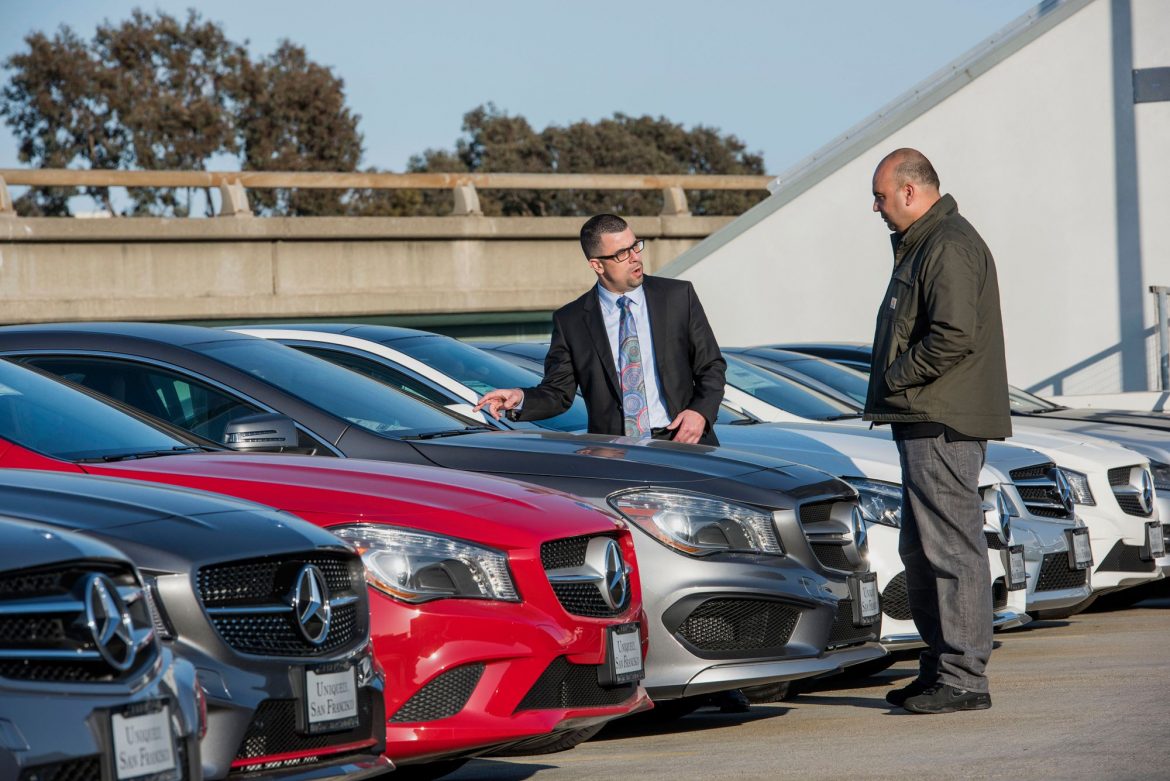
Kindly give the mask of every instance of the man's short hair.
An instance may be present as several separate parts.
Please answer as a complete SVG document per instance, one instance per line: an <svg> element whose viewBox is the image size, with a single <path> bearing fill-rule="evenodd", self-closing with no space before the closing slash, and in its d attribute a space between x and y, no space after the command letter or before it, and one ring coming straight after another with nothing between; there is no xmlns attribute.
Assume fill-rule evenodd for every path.
<svg viewBox="0 0 1170 781"><path fill-rule="evenodd" d="M605 234L623 233L629 227L627 222L620 217L612 214L599 214L589 219L582 227L580 233L580 245L587 259L597 257L601 250L601 237Z"/></svg>
<svg viewBox="0 0 1170 781"><path fill-rule="evenodd" d="M937 189L941 188L938 175L930 161L918 150L911 148L900 148L890 153L886 159L896 162L894 172L899 185L909 181Z"/></svg>

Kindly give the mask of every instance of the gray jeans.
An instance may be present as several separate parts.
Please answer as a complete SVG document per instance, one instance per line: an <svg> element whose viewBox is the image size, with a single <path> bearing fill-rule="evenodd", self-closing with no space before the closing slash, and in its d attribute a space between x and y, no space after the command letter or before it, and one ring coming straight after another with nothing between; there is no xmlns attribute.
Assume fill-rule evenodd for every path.
<svg viewBox="0 0 1170 781"><path fill-rule="evenodd" d="M989 691L985 670L991 653L993 604L981 499L978 489L979 474L985 459L986 443L977 441L948 441L942 436L897 441L903 475L903 503L899 550L906 572L910 607L915 625L927 646L920 656L919 676L929 682L934 680L970 691L985 693Z"/></svg>

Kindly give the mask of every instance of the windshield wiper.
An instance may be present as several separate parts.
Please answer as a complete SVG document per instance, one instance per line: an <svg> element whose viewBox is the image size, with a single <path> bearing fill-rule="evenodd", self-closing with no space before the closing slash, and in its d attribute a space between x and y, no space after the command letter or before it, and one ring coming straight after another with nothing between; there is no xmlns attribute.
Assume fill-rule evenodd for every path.
<svg viewBox="0 0 1170 781"><path fill-rule="evenodd" d="M753 418L743 418L739 419L735 419L729 422L729 425L745 426L746 425L754 425L762 422L761 420Z"/></svg>
<svg viewBox="0 0 1170 781"><path fill-rule="evenodd" d="M113 462L167 456L187 452L199 451L210 452L215 449L209 447L197 445L187 445L185 446L177 446L172 448L102 456L98 458L82 459L86 462Z"/></svg>
<svg viewBox="0 0 1170 781"><path fill-rule="evenodd" d="M827 421L838 421L843 420L858 419L862 418L862 413L848 413L850 414L845 414L828 417L821 419Z"/></svg>
<svg viewBox="0 0 1170 781"><path fill-rule="evenodd" d="M457 436L485 431L494 431L497 429L487 426L471 426L459 429L445 430L424 433L402 438L409 440L425 440L448 437Z"/></svg>

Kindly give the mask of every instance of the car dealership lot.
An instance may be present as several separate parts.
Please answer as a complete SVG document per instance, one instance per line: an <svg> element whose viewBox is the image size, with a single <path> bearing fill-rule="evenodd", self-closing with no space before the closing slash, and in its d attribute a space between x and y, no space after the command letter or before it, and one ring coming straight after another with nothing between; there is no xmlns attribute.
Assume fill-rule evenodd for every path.
<svg viewBox="0 0 1170 781"><path fill-rule="evenodd" d="M994 707L989 711L918 717L887 706L882 698L888 687L909 681L916 663L909 657L869 679L850 679L802 694L788 702L756 707L747 715L725 715L707 709L666 726L612 729L569 753L512 760L475 760L447 779L493 779L706 778L758 779L796 776L803 779L1006 778L1152 779L1170 777L1165 745L1170 707L1165 688L1166 668L1170 661L1170 595L1122 611L1081 614L1066 620L1036 622L1023 629L998 635L990 669Z"/></svg>

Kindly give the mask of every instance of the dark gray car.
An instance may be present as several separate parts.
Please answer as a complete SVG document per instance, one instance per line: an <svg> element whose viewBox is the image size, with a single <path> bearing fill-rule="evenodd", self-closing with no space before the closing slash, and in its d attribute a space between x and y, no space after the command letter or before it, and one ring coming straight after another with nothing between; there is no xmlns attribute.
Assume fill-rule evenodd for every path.
<svg viewBox="0 0 1170 781"><path fill-rule="evenodd" d="M139 566L154 610L155 632L195 667L207 701L207 734L202 743L202 769L206 778L224 778L237 772L264 779L360 779L385 772L390 766L381 756L385 741L382 681L371 654L366 583L360 556L333 535L291 515L243 501L193 490L128 480L26 470L0 469L0 505L8 516L75 531L113 546Z"/></svg>
<svg viewBox="0 0 1170 781"><path fill-rule="evenodd" d="M0 779L107 779L117 781L147 774L158 781L200 778L199 734L202 724L193 665L177 659L156 635L140 577L126 556L108 545L58 528L0 516L0 693Z"/></svg>
<svg viewBox="0 0 1170 781"><path fill-rule="evenodd" d="M818 470L762 456L664 442L630 443L620 438L544 432L488 432L472 421L334 365L263 339L192 327L130 323L0 327L0 353L66 377L200 435L239 446L268 448L272 442L249 443L252 437L270 440L284 417L297 422L286 442L300 452L427 464L510 477L566 491L626 518L635 529L651 635L645 685L653 698L667 699L823 673L880 656L877 600L863 616L859 596L872 578L858 545L864 538L853 489ZM271 416L259 421L240 420L260 413Z"/></svg>

